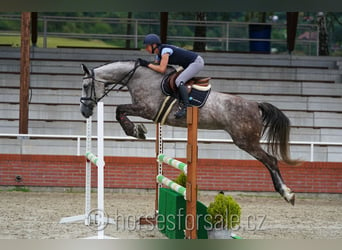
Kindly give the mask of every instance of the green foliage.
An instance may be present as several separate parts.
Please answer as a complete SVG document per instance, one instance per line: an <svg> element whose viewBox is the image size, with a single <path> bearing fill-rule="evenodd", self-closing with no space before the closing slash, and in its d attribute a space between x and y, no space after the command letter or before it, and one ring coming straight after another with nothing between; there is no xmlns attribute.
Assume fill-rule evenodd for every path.
<svg viewBox="0 0 342 250"><path fill-rule="evenodd" d="M98 47L103 47L108 48L113 47L117 47L116 44L118 43L111 43L111 41L96 40L91 40L67 38L62 38L52 37L47 39L47 47L50 48L55 48L58 46L65 46L86 47L94 47L94 48ZM20 37L18 36L1 36L1 40L0 44L8 44L12 46L13 47L19 47L20 45ZM38 37L37 47L43 47L43 39L42 37Z"/></svg>
<svg viewBox="0 0 342 250"><path fill-rule="evenodd" d="M8 191L13 192L11 191L22 192L30 192L30 189L26 187L21 186L17 186L13 188L8 190Z"/></svg>
<svg viewBox="0 0 342 250"><path fill-rule="evenodd" d="M52 17L56 16L67 17L84 17L95 18L90 22L84 22L71 19L65 20L56 18L57 21L49 21L47 26L48 32L63 33L90 34L121 34L134 35L134 30L133 25L129 28L126 22L121 22L109 23L102 20L108 18L115 18L154 19L157 24L160 17L160 12L39 12L38 17L48 16ZM286 12L205 12L205 19L208 23L212 21L233 22L272 22L269 18L272 14L279 17L278 23L286 23ZM326 24L329 36L329 42L330 50L332 55L340 55L342 50L342 12L325 12L326 18ZM195 25L168 25L168 31L169 43L189 49L193 49L193 42L179 39L170 40L170 36L182 36L189 37L196 36L195 31ZM15 47L21 43L15 42L10 43L4 41L4 36L15 32L20 33L20 19L11 19L1 18L2 15L16 15L20 17L20 12L9 12L0 14L0 30L1 34L0 39L0 44L14 44ZM225 36L226 29L224 25L209 25L206 30L206 37L210 38L221 37ZM195 21L198 12L169 12L169 20L190 20ZM317 24L317 12L299 12L298 24ZM159 33L161 28L157 25L138 25L138 35L141 37L148 33ZM248 51L248 42L230 42L229 47L229 51ZM225 50L225 43L218 38L217 41L207 42L207 50ZM239 27L230 26L229 31L230 37L239 37L244 38L246 35L246 30ZM126 47L126 41L118 39L107 39L103 38L102 42L114 47ZM281 30L273 29L272 34L272 39L286 39L286 28ZM280 45L276 42L271 45L279 51L286 51L286 45ZM297 53L312 54L309 49L296 48ZM41 35L44 31L43 23L41 19L38 23L38 31ZM314 54L317 49L313 48ZM76 43L71 46L78 46ZM64 46L64 44L57 44Z"/></svg>
<svg viewBox="0 0 342 250"><path fill-rule="evenodd" d="M212 227L215 228L225 228L230 229L240 224L241 207L240 206L232 197L228 195L226 196L223 194L219 194L215 197L215 201L209 204L207 211L209 215L208 220L212 223Z"/></svg>
<svg viewBox="0 0 342 250"><path fill-rule="evenodd" d="M79 27L80 25L76 23L69 22L65 24L65 25L61 27L61 31L65 33L83 33L83 29L80 27Z"/></svg>
<svg viewBox="0 0 342 250"><path fill-rule="evenodd" d="M268 20L268 16L272 15L274 13L272 12L246 12L245 17L245 21L248 22L255 22L264 23Z"/></svg>
<svg viewBox="0 0 342 250"><path fill-rule="evenodd" d="M90 33L105 34L111 34L113 32L112 28L109 24L100 22L96 23L89 29Z"/></svg>
<svg viewBox="0 0 342 250"><path fill-rule="evenodd" d="M186 187L187 176L182 172L181 172L179 176L175 179L173 181L178 184L184 187Z"/></svg>
<svg viewBox="0 0 342 250"><path fill-rule="evenodd" d="M15 22L8 20L9 21L5 20L0 22L0 30L20 30L20 22Z"/></svg>

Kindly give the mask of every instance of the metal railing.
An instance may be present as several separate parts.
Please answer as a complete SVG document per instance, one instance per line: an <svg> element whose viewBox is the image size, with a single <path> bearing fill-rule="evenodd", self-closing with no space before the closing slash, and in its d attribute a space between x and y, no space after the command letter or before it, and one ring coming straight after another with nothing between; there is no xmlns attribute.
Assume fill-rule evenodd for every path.
<svg viewBox="0 0 342 250"><path fill-rule="evenodd" d="M81 155L81 140L86 140L86 135L57 135L35 134L12 134L0 133L0 138L28 139L32 138L41 139L51 139L76 140L76 155L79 156ZM290 141L289 144L292 145L302 145L310 147L310 157L309 161L313 162L315 157L315 146L336 146L341 147L341 155L342 153L342 142L324 142L302 141ZM198 144L233 144L233 141L230 139L210 139L198 138ZM139 140L134 138L123 136L104 136L105 141L111 140L109 141L128 142L137 141ZM188 139L184 138L168 138L167 137L163 138L163 143L186 143ZM143 142L155 143L156 137L147 137ZM261 144L265 144L267 141L260 141ZM92 139L97 139L97 136L92 136Z"/></svg>
<svg viewBox="0 0 342 250"><path fill-rule="evenodd" d="M141 47L143 39L147 32L159 33L160 24L159 20L153 19L104 18L87 17L41 16L38 18L39 36L43 38L43 47L49 47L49 38L54 37L84 39L97 39L110 42L119 41L123 44L128 41L133 43L133 48L137 48ZM282 53L287 52L286 29L286 24L280 23L268 23L272 28L272 35L270 39L253 39L249 38L249 25L253 23L239 22L209 21L202 22L186 20L169 20L168 25L169 29L168 34L168 43L177 43L184 47L192 47L195 41L201 42L205 42L207 51L226 51L249 52L249 41L269 41L272 46L272 50L277 53ZM297 27L297 34L308 34L304 40L297 37L296 44L296 48L306 55L318 55L318 26L309 24L299 24ZM114 34L95 32L92 30L81 29L85 33L77 32L64 32L55 28L56 24L71 23L75 24L88 23L96 24L100 23L116 27L117 32ZM5 20L13 22L20 22L20 15L0 15L0 20ZM206 37L194 37L194 31L197 26L202 26L206 28ZM0 37L5 35L20 36L20 30L7 31L0 29Z"/></svg>

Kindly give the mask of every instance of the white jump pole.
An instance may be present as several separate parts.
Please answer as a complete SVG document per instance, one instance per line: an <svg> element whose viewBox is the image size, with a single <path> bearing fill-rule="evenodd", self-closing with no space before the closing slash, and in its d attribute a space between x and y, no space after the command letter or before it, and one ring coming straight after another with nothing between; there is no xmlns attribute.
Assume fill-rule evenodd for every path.
<svg viewBox="0 0 342 250"><path fill-rule="evenodd" d="M85 219L85 225L89 226L90 224L90 217L88 216L91 210L91 163L87 158L86 165L86 175L85 194L85 215L87 215ZM92 137L91 139L92 133L92 118L91 116L87 119L86 124L86 152L91 152L92 150L92 144L91 146Z"/></svg>
<svg viewBox="0 0 342 250"><path fill-rule="evenodd" d="M104 239L104 230L102 229L105 225L104 206L104 153L104 109L103 102L99 102L97 105L98 116L97 125L97 132L98 136L97 141L98 158L99 160L96 165L98 169L98 209L100 212L98 236L98 238Z"/></svg>
<svg viewBox="0 0 342 250"><path fill-rule="evenodd" d="M187 174L187 164L186 164L182 162L167 156L163 154L159 154L157 160L159 162L163 162L177 169L182 171L186 176Z"/></svg>

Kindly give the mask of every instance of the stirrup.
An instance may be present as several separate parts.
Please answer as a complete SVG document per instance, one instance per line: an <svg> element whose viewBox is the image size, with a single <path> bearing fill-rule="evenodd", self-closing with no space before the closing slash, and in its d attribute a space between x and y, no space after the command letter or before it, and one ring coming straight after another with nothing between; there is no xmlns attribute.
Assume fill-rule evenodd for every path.
<svg viewBox="0 0 342 250"><path fill-rule="evenodd" d="M175 118L178 119L182 118L182 117L186 116L187 111L187 107L185 106L182 107L182 108L175 113Z"/></svg>

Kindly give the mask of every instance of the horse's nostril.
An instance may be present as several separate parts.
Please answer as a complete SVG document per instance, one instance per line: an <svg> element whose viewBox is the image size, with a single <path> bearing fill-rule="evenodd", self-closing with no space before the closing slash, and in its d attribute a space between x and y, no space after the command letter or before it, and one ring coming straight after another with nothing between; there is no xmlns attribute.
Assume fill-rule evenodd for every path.
<svg viewBox="0 0 342 250"><path fill-rule="evenodd" d="M80 110L83 117L88 118L89 116L88 112L86 112L82 107L81 110Z"/></svg>
<svg viewBox="0 0 342 250"><path fill-rule="evenodd" d="M82 114L85 118L89 118L89 115L84 112L82 112Z"/></svg>

